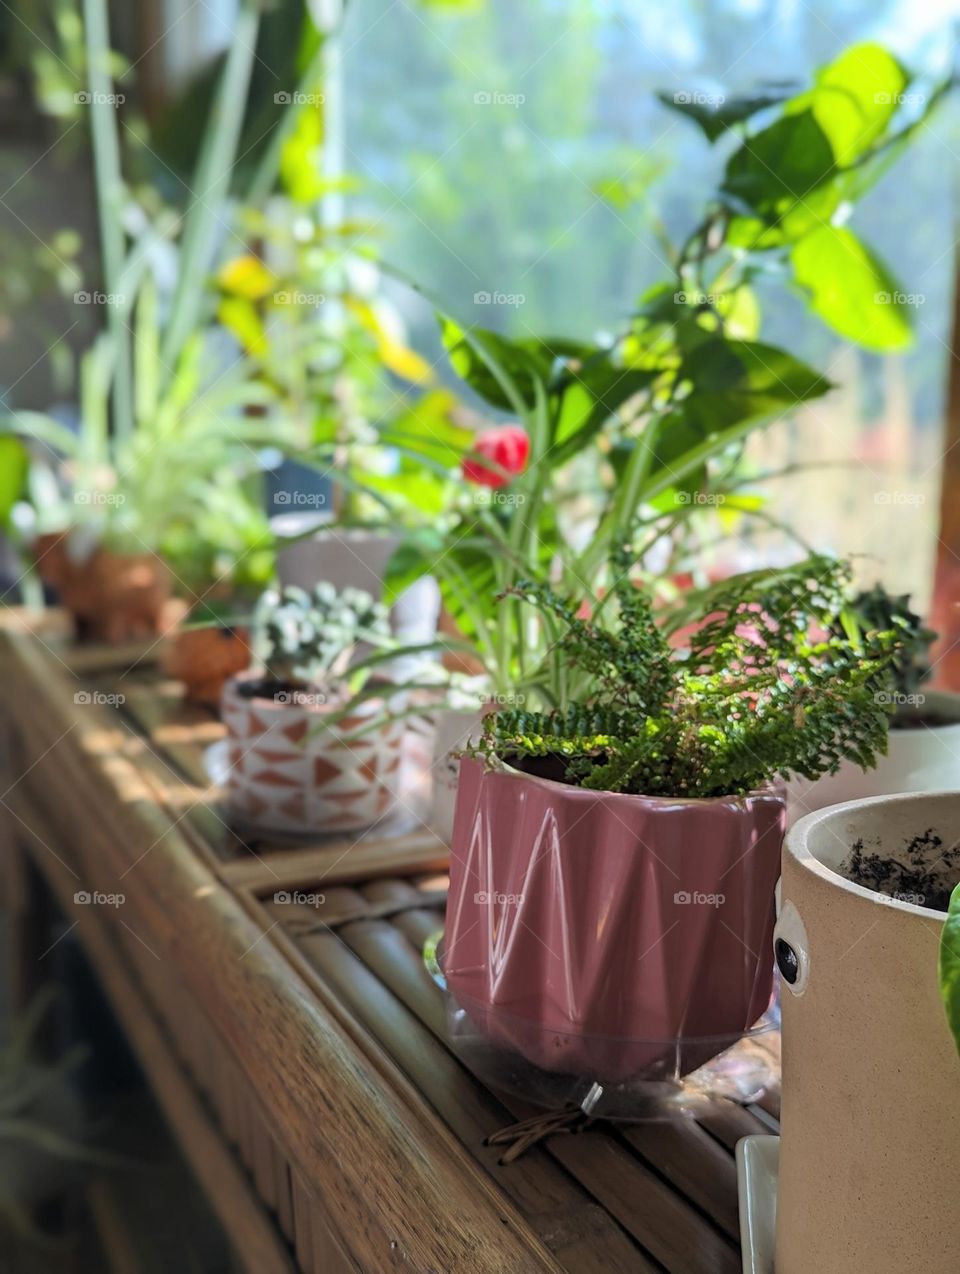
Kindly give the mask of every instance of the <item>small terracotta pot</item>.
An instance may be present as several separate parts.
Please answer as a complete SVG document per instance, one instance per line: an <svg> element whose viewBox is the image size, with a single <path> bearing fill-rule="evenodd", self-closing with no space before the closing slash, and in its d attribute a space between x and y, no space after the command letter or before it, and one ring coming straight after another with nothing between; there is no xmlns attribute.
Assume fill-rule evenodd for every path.
<svg viewBox="0 0 960 1274"><path fill-rule="evenodd" d="M946 914L863 888L837 871L856 841L884 857L898 856L908 842L931 831L942 838L944 848L955 846L960 826L960 792L879 797L835 806L803 818L788 834L783 855L782 900L776 935L783 977L783 1085L775 1268L779 1274L955 1274L960 1268L960 1234L953 1202L960 1177L960 1061L947 1024L938 984L938 950Z"/></svg>
<svg viewBox="0 0 960 1274"><path fill-rule="evenodd" d="M224 684L232 676L248 668L251 660L248 629L217 625L204 628L184 629L173 634L161 651L161 664L166 674L183 684L185 697L190 702L215 707L219 706Z"/></svg>
<svg viewBox="0 0 960 1274"><path fill-rule="evenodd" d="M311 733L341 704L324 702L307 691L279 691L274 698L244 696L240 687L260 680L260 673L246 672L225 682L220 711L229 739L228 807L239 818L268 829L307 833L349 831L371 826L394 810L400 793L404 721L392 720L378 730L349 741L344 738L383 708L383 700L372 699L330 730Z"/></svg>
<svg viewBox="0 0 960 1274"><path fill-rule="evenodd" d="M43 580L55 588L65 609L73 615L78 640L111 643L158 636L165 630L165 610L171 595L171 573L165 563L154 554L123 554L99 547L81 561L73 560L68 550L69 532L38 536L35 547L38 572Z"/></svg>
<svg viewBox="0 0 960 1274"><path fill-rule="evenodd" d="M546 1070L590 1076L609 1083L670 1071L690 1072L735 1042L765 1012L771 997L773 967L770 952L785 807L778 793L695 801L594 792L505 769L487 770L478 760L461 761L442 964L449 988L478 1028Z"/></svg>

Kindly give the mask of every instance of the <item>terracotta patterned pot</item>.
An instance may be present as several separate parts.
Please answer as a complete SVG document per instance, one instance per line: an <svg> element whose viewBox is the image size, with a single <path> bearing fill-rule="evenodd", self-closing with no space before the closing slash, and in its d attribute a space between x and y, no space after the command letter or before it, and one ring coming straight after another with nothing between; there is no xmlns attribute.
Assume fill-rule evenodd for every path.
<svg viewBox="0 0 960 1274"><path fill-rule="evenodd" d="M783 1086L775 1268L779 1274L954 1274L960 1269L960 1227L956 1225L955 1191L960 1177L960 1060L948 1028L937 982L938 950L945 914L850 882L838 869L858 840L870 851L897 858L912 839L940 836L943 846L930 846L934 862L960 834L960 792L879 797L835 806L803 818L788 834L784 851L780 915L775 929L783 978Z"/></svg>
<svg viewBox="0 0 960 1274"><path fill-rule="evenodd" d="M370 826L394 811L400 790L404 721L390 721L381 729L349 742L343 738L384 706L380 700L369 700L357 715L343 720L330 730L310 734L337 705L319 702L308 694L281 692L273 699L245 696L239 687L259 678L259 674L247 673L231 679L225 684L220 708L229 743L228 806L231 813L265 828L303 833L318 833L356 830Z"/></svg>
<svg viewBox="0 0 960 1274"><path fill-rule="evenodd" d="M185 697L188 701L212 707L219 706L225 682L232 676L248 668L251 661L248 631L244 628L233 628L218 625L204 628L184 629L174 634L161 650L161 664L166 674L183 684Z"/></svg>
<svg viewBox="0 0 960 1274"><path fill-rule="evenodd" d="M764 1013L771 997L774 896L785 816L784 799L773 792L741 798L689 801L594 792L462 760L454 827L443 959L448 988L481 1030L545 1069L619 1082L678 1064L688 1073L730 1045Z"/></svg>

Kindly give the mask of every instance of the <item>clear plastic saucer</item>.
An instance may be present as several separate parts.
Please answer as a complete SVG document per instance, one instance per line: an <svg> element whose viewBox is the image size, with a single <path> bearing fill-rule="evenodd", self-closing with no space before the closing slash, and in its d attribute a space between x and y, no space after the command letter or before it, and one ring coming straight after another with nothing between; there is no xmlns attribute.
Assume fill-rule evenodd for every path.
<svg viewBox="0 0 960 1274"><path fill-rule="evenodd" d="M771 1035L779 1029L779 1005L776 990L766 1013L749 1031L730 1035L663 1040L597 1041L606 1057L621 1047L625 1053L651 1059L619 1082L600 1081L595 1075L543 1068L477 1025L483 1014L459 1003L446 984L442 968L441 933L429 938L424 948L424 963L444 997L448 1038L452 1049L468 1068L487 1084L552 1112L575 1108L592 1117L634 1121L665 1120L684 1114L694 1117L722 1099L743 1104L755 1102L779 1079L779 1066ZM513 1040L522 1041L524 1030L543 1032L539 1026L514 1017L509 1032ZM562 1054L569 1042L555 1032L558 1052ZM583 1053L583 1040L577 1037L572 1053ZM691 1069L691 1059L699 1062Z"/></svg>

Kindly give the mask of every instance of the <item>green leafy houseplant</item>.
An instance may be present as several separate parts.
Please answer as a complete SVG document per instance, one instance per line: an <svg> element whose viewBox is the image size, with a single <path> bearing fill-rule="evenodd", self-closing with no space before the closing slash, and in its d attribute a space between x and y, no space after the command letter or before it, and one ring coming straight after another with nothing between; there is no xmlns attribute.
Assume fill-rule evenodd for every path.
<svg viewBox="0 0 960 1274"><path fill-rule="evenodd" d="M259 669L228 679L222 691L221 712L227 731L228 766L224 775L230 814L255 824L300 833L354 829L369 826L392 813L398 801L403 724L390 713L360 745L352 739L356 728L380 712L380 700L395 695L395 686L372 680L369 666L350 668L351 658L359 642L381 649L391 644L387 610L365 592L320 583L310 591L292 587L265 592L252 620L253 650ZM351 702L358 690L372 688L376 695L361 705Z"/></svg>
<svg viewBox="0 0 960 1274"><path fill-rule="evenodd" d="M960 1052L960 883L952 892L948 912L948 917L943 929L939 951L939 970L940 986L949 1027Z"/></svg>
<svg viewBox="0 0 960 1274"><path fill-rule="evenodd" d="M69 566L57 563L58 585L67 573L93 593L78 570L96 551L165 559L192 602L223 583L258 592L272 571L271 538L259 510L258 478L264 446L296 448L299 443L281 421L264 418L265 389L251 377L248 362L214 321L215 297L209 281L222 250L222 230L234 234L233 184L261 17L257 0L244 0L218 77L184 208L164 207L154 188L138 188L124 178L126 154L122 146L106 7L102 0L83 0L83 24L88 105L100 227L105 329L81 361L80 430L76 435L43 413L12 412L0 425L9 446L21 446L21 481L14 497L27 496L16 527L23 540L50 533L69 533ZM264 199L275 183L283 143L298 107L280 111L249 184ZM176 280L168 295L161 295L156 280L173 252L177 258ZM313 77L318 56L315 49L303 74ZM158 562L156 572L161 593L166 570ZM41 542L38 554L42 561L52 546Z"/></svg>
<svg viewBox="0 0 960 1274"><path fill-rule="evenodd" d="M118 1168L127 1166L121 1159L97 1148L90 1140L82 1105L70 1079L88 1055L86 1045L76 1045L52 1063L43 1062L36 1053L36 1034L55 997L51 987L38 992L22 1015L13 1022L8 1037L0 1048L0 1235L5 1229L35 1245L52 1246L57 1241L35 1225L35 1206L79 1179L80 1169L96 1165Z"/></svg>
<svg viewBox="0 0 960 1274"><path fill-rule="evenodd" d="M922 684L931 675L929 649L937 635L910 606L910 595L893 596L879 583L870 589L862 591L855 596L849 607L849 613L861 632L896 630L901 634L900 648L891 663L898 703L914 702Z"/></svg>
<svg viewBox="0 0 960 1274"><path fill-rule="evenodd" d="M453 369L487 405L516 419L529 438L529 462L493 500L473 502L448 533L441 528L411 536L392 564L391 597L419 573L433 572L440 581L446 608L476 650L497 693L518 692L551 640L549 613L523 624L513 586L522 579L559 584L568 594L592 595L603 574L612 546L626 543L653 583L697 563L700 545L719 534L710 501L722 493L724 514L776 522L757 498L741 495L738 468L749 436L830 391L830 381L785 350L760 339L761 316L754 284L760 274L791 281L826 324L869 349L898 349L910 339L910 309L897 285L845 223L851 208L895 159L947 91L948 82L935 87L914 119L899 106L911 77L885 49L856 46L819 71L805 94L779 93L732 104L716 115L689 103L676 106L694 117L710 138L739 132L720 184L696 227L672 256L672 276L648 291L627 328L605 342L506 336L440 319ZM843 288L830 282L842 270Z"/></svg>
<svg viewBox="0 0 960 1274"><path fill-rule="evenodd" d="M896 631L876 632L856 643L828 632L830 621L846 605L847 566L819 556L782 571L757 572L735 577L712 589L700 623L675 647L654 615L648 598L623 571L592 619L579 617L575 607L541 585L517 586L521 601L553 615L562 627L554 654L571 675L572 684L550 712L507 709L487 717L480 752L592 790L701 799L752 792L776 775L813 777L836 770L845 757L867 767L886 746L891 661L899 648Z"/></svg>
<svg viewBox="0 0 960 1274"><path fill-rule="evenodd" d="M349 662L359 642L382 646L390 644L389 618L385 607L361 590L349 588L339 592L330 584L321 582L311 592L295 587L264 592L252 617L253 648L264 669L264 679L252 686L253 692L302 688L322 694L327 703L344 697Z"/></svg>

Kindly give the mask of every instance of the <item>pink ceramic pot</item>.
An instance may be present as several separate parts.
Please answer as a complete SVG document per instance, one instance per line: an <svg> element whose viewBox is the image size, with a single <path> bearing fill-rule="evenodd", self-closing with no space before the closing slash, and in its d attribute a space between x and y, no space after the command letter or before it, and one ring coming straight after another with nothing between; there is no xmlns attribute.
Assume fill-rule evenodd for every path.
<svg viewBox="0 0 960 1274"><path fill-rule="evenodd" d="M588 1075L611 1084L639 1076L690 1072L735 1042L765 1012L771 996L774 899L785 820L785 800L773 791L740 798L685 800L594 792L502 769L488 770L478 761L464 758L461 767L454 826L443 960L448 987L479 1028L544 1069Z"/></svg>

